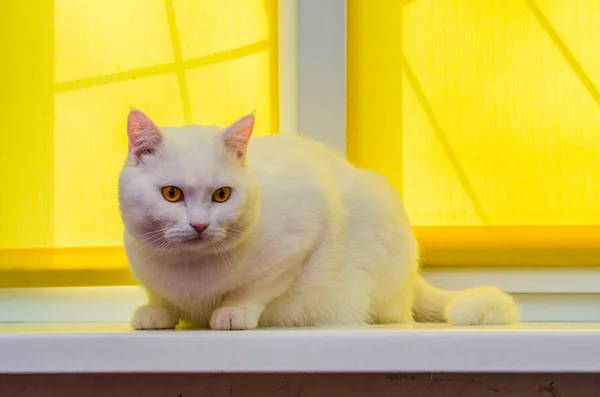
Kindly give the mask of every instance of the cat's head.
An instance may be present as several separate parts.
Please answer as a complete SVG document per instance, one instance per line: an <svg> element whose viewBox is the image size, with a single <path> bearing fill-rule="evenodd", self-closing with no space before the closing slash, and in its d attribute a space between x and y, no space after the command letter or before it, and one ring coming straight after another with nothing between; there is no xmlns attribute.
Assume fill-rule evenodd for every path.
<svg viewBox="0 0 600 397"><path fill-rule="evenodd" d="M254 124L254 114L246 115L227 128L192 126L159 129L150 118L136 109L128 115L127 132L129 143L129 155L120 176L119 187L119 196L122 219L129 234L142 244L160 250L181 248L206 249L219 247L227 242L241 239L256 219L259 197L257 184L246 160L246 152Z"/></svg>

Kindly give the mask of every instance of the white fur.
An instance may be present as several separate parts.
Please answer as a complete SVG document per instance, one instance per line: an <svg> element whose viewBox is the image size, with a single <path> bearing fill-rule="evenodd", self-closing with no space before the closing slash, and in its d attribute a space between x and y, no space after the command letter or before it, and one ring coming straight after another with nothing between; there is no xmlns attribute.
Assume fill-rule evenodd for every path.
<svg viewBox="0 0 600 397"><path fill-rule="evenodd" d="M355 168L343 158L320 144L299 137L279 135L252 138L247 151L247 161L240 161L223 147L220 130L214 127L165 128L163 142L157 153L138 163L131 153L120 177L120 202L126 230L125 245L133 273L148 291L149 303L133 313L132 326L136 329L172 328L181 320L196 326L217 329L248 329L260 326L313 326L342 324L409 323L413 321L447 321L453 324L504 324L518 321L518 309L511 297L492 287L483 287L461 292L442 291L426 283L418 274L418 247L403 207L394 190L384 178L372 172ZM160 187L172 185L184 189L185 201L178 203L167 202L161 195ZM210 202L211 192L223 186L232 187L232 197L225 203ZM207 241L187 242L194 232L189 223L210 223L203 235Z"/></svg>

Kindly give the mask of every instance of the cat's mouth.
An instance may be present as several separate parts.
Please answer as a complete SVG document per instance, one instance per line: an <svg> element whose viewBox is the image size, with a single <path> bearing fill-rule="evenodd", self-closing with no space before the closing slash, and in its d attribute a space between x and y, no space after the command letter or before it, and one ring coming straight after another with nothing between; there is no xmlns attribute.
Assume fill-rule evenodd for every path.
<svg viewBox="0 0 600 397"><path fill-rule="evenodd" d="M211 238L206 236L200 235L195 235L183 240L183 243L186 244L191 245L200 243L205 242L207 242L211 240Z"/></svg>
<svg viewBox="0 0 600 397"><path fill-rule="evenodd" d="M221 236L210 233L203 233L199 234L195 233L193 234L182 234L174 236L168 236L167 238L175 240L181 244L186 245L200 245L210 243L220 239Z"/></svg>
<svg viewBox="0 0 600 397"><path fill-rule="evenodd" d="M219 243L219 241L226 239L229 234L224 230L220 230L207 230L202 233L191 233L187 231L177 230L168 230L163 232L160 237L148 238L143 237L138 241L151 248L163 251L186 247L196 249L201 249L206 246L210 246Z"/></svg>

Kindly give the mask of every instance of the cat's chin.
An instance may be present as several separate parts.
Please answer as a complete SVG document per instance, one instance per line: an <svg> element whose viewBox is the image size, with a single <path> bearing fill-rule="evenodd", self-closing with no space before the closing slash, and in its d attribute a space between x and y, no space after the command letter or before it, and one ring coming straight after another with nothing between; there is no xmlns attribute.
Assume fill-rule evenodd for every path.
<svg viewBox="0 0 600 397"><path fill-rule="evenodd" d="M181 242L182 245L192 247L202 247L210 245L211 243L215 241L216 240L210 237L203 237L197 236L199 237L195 237L188 239L187 239Z"/></svg>
<svg viewBox="0 0 600 397"><path fill-rule="evenodd" d="M216 235L218 236L210 235L201 235L184 239L180 241L178 245L181 247L196 250L212 250L213 248L221 246L225 241L230 239L226 236Z"/></svg>

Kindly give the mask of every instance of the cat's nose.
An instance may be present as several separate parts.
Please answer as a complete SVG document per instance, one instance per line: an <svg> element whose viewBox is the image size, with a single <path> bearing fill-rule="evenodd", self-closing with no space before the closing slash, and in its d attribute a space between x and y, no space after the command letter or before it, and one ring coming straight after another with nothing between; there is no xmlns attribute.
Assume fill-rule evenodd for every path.
<svg viewBox="0 0 600 397"><path fill-rule="evenodd" d="M200 234L201 233L207 228L209 224L203 223L191 223L190 226L194 229Z"/></svg>

